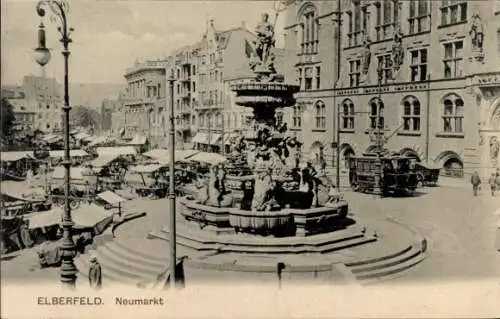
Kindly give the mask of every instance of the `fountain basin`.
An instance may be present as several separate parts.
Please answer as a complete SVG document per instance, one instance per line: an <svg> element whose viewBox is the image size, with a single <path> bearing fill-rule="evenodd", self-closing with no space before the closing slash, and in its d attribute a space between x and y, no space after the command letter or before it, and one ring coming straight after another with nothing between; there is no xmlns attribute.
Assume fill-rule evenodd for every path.
<svg viewBox="0 0 500 319"><path fill-rule="evenodd" d="M342 229L349 225L346 224L348 209L348 205L346 201L340 201L334 205L302 209L285 208L277 211L260 211L244 210L234 207L216 207L200 204L191 196L186 196L180 199L180 203L182 207L181 214L186 220L196 222L203 226L212 226L218 228L233 228L237 231L261 234L307 236L330 231L337 229Z"/></svg>
<svg viewBox="0 0 500 319"><path fill-rule="evenodd" d="M293 105L294 101L295 101L293 95L299 91L299 86L275 82L252 82L248 83L240 83L232 85L231 89L237 93L235 104L248 107L254 107L276 108L288 105Z"/></svg>

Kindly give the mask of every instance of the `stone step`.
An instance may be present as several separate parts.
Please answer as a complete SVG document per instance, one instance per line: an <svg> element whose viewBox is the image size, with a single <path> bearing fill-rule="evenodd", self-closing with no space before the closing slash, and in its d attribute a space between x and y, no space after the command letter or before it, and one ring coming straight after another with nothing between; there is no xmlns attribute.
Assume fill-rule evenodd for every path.
<svg viewBox="0 0 500 319"><path fill-rule="evenodd" d="M422 252L416 249L411 249L405 253L394 258L387 259L371 263L369 265L365 265L352 268L350 269L355 275L360 274L367 273L378 270L382 269L386 269L399 264L403 263L416 257Z"/></svg>
<svg viewBox="0 0 500 319"><path fill-rule="evenodd" d="M231 243L220 243L212 241L206 243L202 242L195 238L190 238L179 236L177 238L177 244L200 251L217 251L223 253L229 253L233 252L238 253L244 253L263 254L267 253L274 254L289 254L312 253L325 253L352 247L376 241L376 238L367 238L361 235L354 235L352 236L347 236L339 240L334 240L317 246L307 245L301 245L284 247L267 245L266 246L246 245L242 243L233 244ZM162 232L151 232L151 236L169 241L170 239L166 230Z"/></svg>
<svg viewBox="0 0 500 319"><path fill-rule="evenodd" d="M127 264L122 263L118 263L111 257L107 253L103 253L98 250L93 252L93 253L97 258L101 264L103 269L103 274L105 270L112 272L120 277L126 277L137 282L141 281L145 278L152 277L148 274L144 274L133 269Z"/></svg>
<svg viewBox="0 0 500 319"><path fill-rule="evenodd" d="M357 279L363 283L361 284L371 284L392 278L398 274L402 276L403 272L415 266L424 260L425 256L421 253L420 253L414 257L398 263L394 265L383 268L370 271L355 275Z"/></svg>
<svg viewBox="0 0 500 319"><path fill-rule="evenodd" d="M147 246L138 248L131 246L133 245L127 245L130 244L126 241L118 240L114 240L113 243L114 246L123 251L133 254L136 258L143 259L147 259L155 263L164 263L165 259L165 257L156 255L157 254L151 254ZM139 241L143 242L145 238L140 238Z"/></svg>
<svg viewBox="0 0 500 319"><path fill-rule="evenodd" d="M133 285L137 285L137 281L128 277L120 275L120 274L115 272L106 265L102 264L102 271L103 281L109 281L113 283L124 283ZM90 256L84 255L74 260L77 267L79 272L84 276L85 280L89 280L88 279L89 264L83 258L87 258Z"/></svg>
<svg viewBox="0 0 500 319"><path fill-rule="evenodd" d="M401 267L395 271L390 273L386 273L381 276L374 277L370 279L364 279L359 281L361 285L366 286L374 285L382 283L399 278L404 276L411 271L426 258L424 256L420 256L405 266L406 267Z"/></svg>
<svg viewBox="0 0 500 319"><path fill-rule="evenodd" d="M392 259L397 257L406 253L412 249L412 246L409 246L404 249L395 253L388 255L380 257L372 258L354 262L344 264L348 267L354 267L366 265L375 263L389 259Z"/></svg>
<svg viewBox="0 0 500 319"><path fill-rule="evenodd" d="M144 259L142 262L134 259L124 258L123 255L116 254L114 251L110 250L106 247L102 247L98 249L101 256L104 255L107 260L114 265L118 266L123 269L127 269L131 272L137 274L141 274L141 277L155 277L165 269L168 263L158 264L152 267L148 259Z"/></svg>
<svg viewBox="0 0 500 319"><path fill-rule="evenodd" d="M226 234L216 235L210 234L201 229L196 228L189 224L182 223L178 223L176 228L177 238L184 238L207 244L225 244L247 246L268 246L284 248L308 246L315 247L346 240L353 238L358 238L364 236L360 226L355 225L345 229L340 229L332 232L319 234L313 236L299 237L282 237L278 238L270 236L268 237L243 234ZM169 235L170 232L169 227L164 227L159 231Z"/></svg>
<svg viewBox="0 0 500 319"><path fill-rule="evenodd" d="M146 267L155 268L161 267L166 264L166 262L168 259L167 252L165 252L165 257L159 257L151 254L147 254L144 252L137 251L123 244L121 244L116 241L105 244L102 248L107 250L111 253L121 258L121 259L125 259L132 263L135 263L143 265Z"/></svg>

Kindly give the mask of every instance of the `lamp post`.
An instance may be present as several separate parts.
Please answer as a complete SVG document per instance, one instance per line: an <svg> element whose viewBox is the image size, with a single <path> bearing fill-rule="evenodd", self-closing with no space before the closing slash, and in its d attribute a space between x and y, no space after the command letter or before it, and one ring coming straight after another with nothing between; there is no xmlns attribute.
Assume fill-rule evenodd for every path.
<svg viewBox="0 0 500 319"><path fill-rule="evenodd" d="M377 157L375 163L375 183L373 191L375 195L382 195L382 191L380 187L382 176L382 165L381 161L382 151L382 135L380 119L381 120L380 114L381 112L381 99L382 95L381 88L384 70L382 65L383 61L379 61L377 69L378 81L378 98L376 118L375 129L375 133L376 151Z"/></svg>
<svg viewBox="0 0 500 319"><path fill-rule="evenodd" d="M173 69L169 78L168 79L170 91L170 123L169 132L170 142L169 185L169 190L168 197L169 205L170 227L170 285L175 287L176 269L176 214L175 191L175 125L174 102L174 83L175 81Z"/></svg>
<svg viewBox="0 0 500 319"><path fill-rule="evenodd" d="M60 278L61 282L65 287L74 288L76 283L77 273L77 269L74 263L75 251L75 245L72 236L73 223L69 198L70 190L70 168L71 164L70 157L70 143L69 114L70 110L69 93L69 78L68 71L70 50L69 52L69 45L72 41L70 36L73 29L68 27L67 16L69 9L68 3L62 0L41 0L37 6L37 12L40 17L44 17L46 12L44 7L48 7L61 24L58 28L63 46L62 54L64 58L64 104L63 108L64 116L64 158L62 164L65 168L64 214L62 219L63 237L61 248L62 252L61 257L62 261L60 271ZM39 47L35 49L37 63L43 67L50 59L50 53L45 46L45 31L41 23L38 33L39 37Z"/></svg>

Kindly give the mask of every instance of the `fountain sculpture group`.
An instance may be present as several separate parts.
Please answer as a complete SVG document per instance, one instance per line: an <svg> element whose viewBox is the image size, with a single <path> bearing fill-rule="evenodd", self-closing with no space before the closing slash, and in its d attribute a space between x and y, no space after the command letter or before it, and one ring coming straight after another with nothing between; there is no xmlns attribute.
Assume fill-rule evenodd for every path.
<svg viewBox="0 0 500 319"><path fill-rule="evenodd" d="M347 203L337 196L331 198L323 205L318 197L319 189L329 186L325 178L319 175L309 161L301 164L297 147L299 143L296 137L287 135L286 123L283 123L283 108L295 105L294 94L299 91L299 86L285 83L282 75L277 74L274 64L274 28L268 21L268 15L264 14L256 29L257 39L254 44L253 51L249 64L254 76L253 81L235 84L231 88L236 92L236 104L253 109L254 122L251 128L234 139L228 167L220 166L212 167L207 181L200 183L198 196L185 196L181 201L183 207L182 214L186 219L198 222L203 227L210 226L215 228L256 234L282 236L304 236L328 231L340 225L347 215L348 207Z"/></svg>

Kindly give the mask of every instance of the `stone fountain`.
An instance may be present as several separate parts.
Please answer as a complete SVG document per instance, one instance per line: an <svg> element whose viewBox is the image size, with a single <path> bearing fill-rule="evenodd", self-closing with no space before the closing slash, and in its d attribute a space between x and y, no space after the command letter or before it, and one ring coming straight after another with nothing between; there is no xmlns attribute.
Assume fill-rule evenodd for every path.
<svg viewBox="0 0 500 319"><path fill-rule="evenodd" d="M329 231L343 224L348 212L348 203L338 198L321 204L318 195L319 188L328 186L318 175L310 163L299 163L294 153L298 142L296 138L287 135L286 123L283 123L283 109L295 105L294 94L299 91L299 86L285 83L283 77L275 70L274 37L274 28L268 21L268 15L264 14L262 20L256 28L257 39L254 44L252 57L249 62L253 75L252 81L235 84L231 88L236 94L236 104L251 108L253 112L253 125L236 140L232 152L233 166L229 176L224 166L212 167L208 180L200 182L198 196L187 196L180 201L183 206L182 214L187 220L194 221L205 227L210 226L218 231L280 236L305 236ZM237 176L233 172L243 172Z"/></svg>

